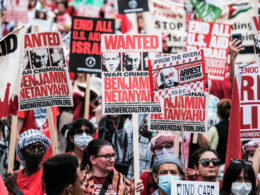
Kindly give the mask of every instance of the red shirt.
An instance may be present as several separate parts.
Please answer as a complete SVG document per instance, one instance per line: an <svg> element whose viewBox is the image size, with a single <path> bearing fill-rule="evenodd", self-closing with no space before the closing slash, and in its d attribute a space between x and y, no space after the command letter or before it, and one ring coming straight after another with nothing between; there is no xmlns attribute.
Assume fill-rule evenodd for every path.
<svg viewBox="0 0 260 195"><path fill-rule="evenodd" d="M106 177L97 177L93 176L94 180L94 187L95 191L94 194L99 194L106 179ZM117 195L116 191L115 190L113 185L111 183L108 187L107 191L106 191L105 195Z"/></svg>

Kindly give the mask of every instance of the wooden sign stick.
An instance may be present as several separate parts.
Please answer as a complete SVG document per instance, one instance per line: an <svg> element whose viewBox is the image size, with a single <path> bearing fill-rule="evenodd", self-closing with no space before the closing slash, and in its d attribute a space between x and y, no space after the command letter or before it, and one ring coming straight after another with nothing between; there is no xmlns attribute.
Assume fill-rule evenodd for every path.
<svg viewBox="0 0 260 195"><path fill-rule="evenodd" d="M90 74L86 74L86 81L85 96L85 102L84 113L84 117L85 119L89 119L89 112L90 96L90 76L91 76Z"/></svg>
<svg viewBox="0 0 260 195"><path fill-rule="evenodd" d="M138 114L134 114L132 115L133 119L133 143L134 159L134 174L135 182L135 186L137 186L137 182L140 180L139 163L139 141L138 137L139 133L138 124ZM140 195L140 192L136 192L133 194L137 195Z"/></svg>
<svg viewBox="0 0 260 195"><path fill-rule="evenodd" d="M11 125L10 140L10 144L8 158L8 172L11 173L13 172L14 165L15 151L16 142L17 130L17 126L18 116L16 115L12 115L11 121Z"/></svg>

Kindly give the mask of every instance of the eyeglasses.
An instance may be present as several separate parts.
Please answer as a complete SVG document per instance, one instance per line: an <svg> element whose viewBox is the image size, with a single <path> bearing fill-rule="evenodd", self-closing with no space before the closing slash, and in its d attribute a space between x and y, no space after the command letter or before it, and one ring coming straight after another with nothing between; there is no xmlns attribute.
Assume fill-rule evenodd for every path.
<svg viewBox="0 0 260 195"><path fill-rule="evenodd" d="M252 161L244 160L237 159L233 159L232 158L231 163L238 164L243 164L247 165L252 166Z"/></svg>
<svg viewBox="0 0 260 195"><path fill-rule="evenodd" d="M200 163L205 167L209 166L210 164L211 161L213 165L214 166L219 166L220 164L220 159L218 159L214 158L210 160L211 159L205 158L200 160L199 159L199 163Z"/></svg>
<svg viewBox="0 0 260 195"><path fill-rule="evenodd" d="M112 154L106 154L104 155L96 155L96 157L104 157L107 161L111 161L112 158L114 158L115 160L116 156L115 154L110 155Z"/></svg>

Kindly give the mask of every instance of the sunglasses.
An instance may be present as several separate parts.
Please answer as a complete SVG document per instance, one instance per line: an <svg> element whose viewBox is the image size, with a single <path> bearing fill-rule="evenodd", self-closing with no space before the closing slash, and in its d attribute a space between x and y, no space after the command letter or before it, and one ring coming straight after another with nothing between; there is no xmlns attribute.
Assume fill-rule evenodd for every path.
<svg viewBox="0 0 260 195"><path fill-rule="evenodd" d="M91 130L87 128L87 129L84 130L80 128L76 128L78 129L75 129L74 133L75 131L75 134L83 134L85 132L87 134L91 135Z"/></svg>
<svg viewBox="0 0 260 195"><path fill-rule="evenodd" d="M220 159L218 159L214 158L210 160L211 159L205 158L200 160L199 159L199 163L200 163L205 167L209 166L210 164L211 161L213 165L214 166L219 166L220 164Z"/></svg>
<svg viewBox="0 0 260 195"><path fill-rule="evenodd" d="M237 159L233 159L232 158L231 163L238 164L242 164L252 166L252 161L244 160Z"/></svg>

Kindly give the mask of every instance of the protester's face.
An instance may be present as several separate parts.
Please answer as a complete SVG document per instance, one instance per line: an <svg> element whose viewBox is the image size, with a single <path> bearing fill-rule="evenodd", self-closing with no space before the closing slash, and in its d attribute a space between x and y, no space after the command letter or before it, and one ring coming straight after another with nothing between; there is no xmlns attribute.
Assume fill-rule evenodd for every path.
<svg viewBox="0 0 260 195"><path fill-rule="evenodd" d="M137 71L139 69L140 63L140 53L126 53L125 56L125 67L124 65L125 70L130 71Z"/></svg>
<svg viewBox="0 0 260 195"><path fill-rule="evenodd" d="M46 153L46 149L42 143L41 142L38 142L31 144L22 149L22 155L26 163L26 166L28 166L32 168L37 168L42 160L45 153Z"/></svg>
<svg viewBox="0 0 260 195"><path fill-rule="evenodd" d="M77 169L77 178L75 182L72 187L72 195L84 195L86 191L85 186L83 180L84 182L84 178L81 172L79 166Z"/></svg>
<svg viewBox="0 0 260 195"><path fill-rule="evenodd" d="M118 68L120 64L120 58L118 53L111 53L107 54L103 54L103 63L107 70L107 71L111 72L116 71L117 67Z"/></svg>
<svg viewBox="0 0 260 195"><path fill-rule="evenodd" d="M54 49L53 50L53 51L51 55L53 63L58 63L56 62L62 61L62 50Z"/></svg>
<svg viewBox="0 0 260 195"><path fill-rule="evenodd" d="M39 50L33 53L34 64L33 65L37 68L43 68L47 66L48 62L48 55L47 50Z"/></svg>
<svg viewBox="0 0 260 195"><path fill-rule="evenodd" d="M170 163L167 163L160 165L159 169L157 173L158 174L154 174L154 178L156 183L158 184L159 182L159 178L158 176L166 175L170 175L169 174L173 176L179 176L181 177L180 173L178 169L177 165Z"/></svg>
<svg viewBox="0 0 260 195"><path fill-rule="evenodd" d="M173 142L168 142L164 143L158 146L154 149L154 153L155 157L162 155L169 154L173 154L173 150L174 146Z"/></svg>
<svg viewBox="0 0 260 195"><path fill-rule="evenodd" d="M66 11L66 7L62 4L64 3L58 3L57 6L58 14L64 14Z"/></svg>
<svg viewBox="0 0 260 195"><path fill-rule="evenodd" d="M167 69L163 70L161 74L162 74L163 79L162 82L164 83L166 87L170 87L174 86L174 77L176 76L172 70L170 69Z"/></svg>
<svg viewBox="0 0 260 195"><path fill-rule="evenodd" d="M201 156L199 160L199 161L198 165L197 170L199 174L199 176L206 178L209 178L216 177L218 173L219 169L219 164L215 165L214 166L212 162L210 162L208 166L203 166L203 164L201 162L202 159L209 159L211 161L213 159L217 159L217 157L213 152L210 151L204 152Z"/></svg>
<svg viewBox="0 0 260 195"><path fill-rule="evenodd" d="M105 145L100 148L99 152L96 157L93 157L91 161L92 165L92 166L101 171L107 173L113 170L114 169L115 157L108 158L104 156L114 156L114 151L112 146Z"/></svg>

